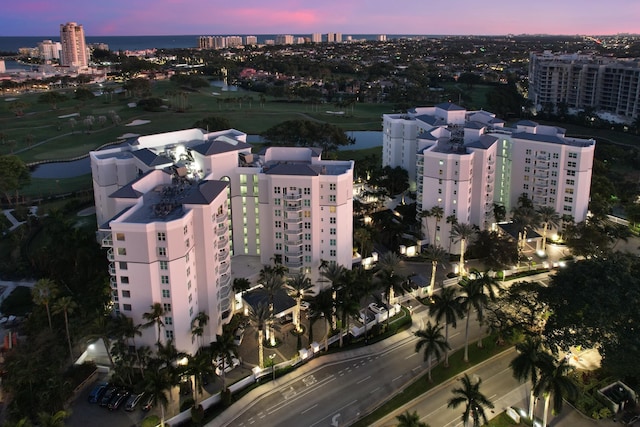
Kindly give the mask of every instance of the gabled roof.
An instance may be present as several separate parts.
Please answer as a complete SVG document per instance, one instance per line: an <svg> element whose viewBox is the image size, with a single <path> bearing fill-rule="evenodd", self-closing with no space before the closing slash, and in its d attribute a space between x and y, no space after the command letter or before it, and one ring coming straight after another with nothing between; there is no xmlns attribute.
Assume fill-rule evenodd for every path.
<svg viewBox="0 0 640 427"><path fill-rule="evenodd" d="M437 108L447 111L466 111L466 109L453 103L447 102L445 103L441 103L436 105Z"/></svg>
<svg viewBox="0 0 640 427"><path fill-rule="evenodd" d="M201 181L197 187L192 189L187 196L182 199L180 203L187 204L199 204L208 205L221 193L225 190L228 184L223 181Z"/></svg>
<svg viewBox="0 0 640 427"><path fill-rule="evenodd" d="M536 122L528 120L521 120L515 123L516 126L520 125L522 126L533 127L537 127L539 124Z"/></svg>
<svg viewBox="0 0 640 427"><path fill-rule="evenodd" d="M139 198L144 194L139 191L133 189L132 184L130 183L119 189L108 196L111 198L128 198L135 199Z"/></svg>
<svg viewBox="0 0 640 427"><path fill-rule="evenodd" d="M416 120L419 120L428 124L435 127L438 126L443 126L447 124L446 121L441 118L440 118L433 116L424 114L415 117Z"/></svg>
<svg viewBox="0 0 640 427"><path fill-rule="evenodd" d="M485 127L486 127L486 125L482 123L476 122L466 122L465 124L465 128L474 129L481 129Z"/></svg>
<svg viewBox="0 0 640 427"><path fill-rule="evenodd" d="M469 143L465 144L465 146L473 148L487 149L493 145L498 139L497 137L489 135L481 135L480 138L473 141Z"/></svg>
<svg viewBox="0 0 640 427"><path fill-rule="evenodd" d="M270 175L288 175L311 176L317 176L320 174L312 168L308 164L294 163L278 163L277 165L271 166L266 170L263 169L264 173Z"/></svg>
<svg viewBox="0 0 640 427"><path fill-rule="evenodd" d="M152 151L147 148L143 148L132 152L133 155L140 160L147 166L160 166L174 163L173 161L167 157L163 155L159 155Z"/></svg>
<svg viewBox="0 0 640 427"><path fill-rule="evenodd" d="M238 141L235 145L231 144L219 139L214 140L210 140L198 145L194 146L193 150L205 156L217 154L227 152L236 151L252 147L250 144Z"/></svg>

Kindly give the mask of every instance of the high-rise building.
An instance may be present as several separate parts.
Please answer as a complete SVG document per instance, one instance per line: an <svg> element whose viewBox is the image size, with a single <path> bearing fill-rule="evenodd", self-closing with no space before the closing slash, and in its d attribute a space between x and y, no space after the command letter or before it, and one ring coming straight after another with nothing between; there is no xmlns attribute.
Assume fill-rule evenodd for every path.
<svg viewBox="0 0 640 427"><path fill-rule="evenodd" d="M537 206L551 206L561 215L570 215L577 221L585 220L587 214L595 141L591 139L568 138L563 129L526 121L517 122L513 127L504 127L505 123L487 111L470 111L449 102L431 107L415 108L404 114L383 115L383 165L398 166L408 170L410 183L417 196L417 212L428 211L435 206L442 208L442 218L428 217L423 219L423 234L428 242L443 245L450 237L451 221L442 220L453 215L457 222L476 225L481 229L487 229L494 223L493 212L494 204L503 205L508 213L523 193ZM450 250L454 253L460 248L453 246Z"/></svg>
<svg viewBox="0 0 640 427"><path fill-rule="evenodd" d="M340 33L327 33L327 42L332 43L341 43L342 41L342 34Z"/></svg>
<svg viewBox="0 0 640 427"><path fill-rule="evenodd" d="M250 46L257 45L258 43L257 37L252 35L247 35L249 36L245 36L245 45Z"/></svg>
<svg viewBox="0 0 640 427"><path fill-rule="evenodd" d="M275 40L275 44L278 45L286 45L293 44L294 42L294 36L292 35L277 35Z"/></svg>
<svg viewBox="0 0 640 427"><path fill-rule="evenodd" d="M73 22L68 22L70 23L60 25L61 53L60 59L61 65L79 68L83 68L88 66L88 56L83 26Z"/></svg>
<svg viewBox="0 0 640 427"><path fill-rule="evenodd" d="M160 303L165 311L165 327L159 338L155 328L147 328L138 342L148 345L173 339L178 349L194 353L199 344L191 335L190 322L202 311L210 317L203 336L204 343L214 341L233 313L233 294L231 286L235 274L241 270L246 274L247 257L254 258L257 265L270 264L277 259L293 273L302 271L315 280L322 261L334 261L350 269L352 262L352 194L353 162L322 160L318 149L291 147L268 147L260 154L252 154L245 134L235 130L207 133L199 128L135 138L117 147L90 153L97 218L103 246L107 247L114 310L142 323L142 316L155 303Z"/></svg>
<svg viewBox="0 0 640 427"><path fill-rule="evenodd" d="M62 48L60 42L54 42L51 40L44 40L38 44L38 48L40 57L46 61L57 60L60 58L60 53Z"/></svg>
<svg viewBox="0 0 640 427"><path fill-rule="evenodd" d="M572 113L591 108L602 118L613 121L631 123L640 116L640 59L622 59L585 54L559 54L546 51L542 53L530 53L529 78L529 99L532 100L537 110L548 108L557 111L562 108Z"/></svg>
<svg viewBox="0 0 640 427"><path fill-rule="evenodd" d="M311 42L314 43L321 43L322 41L322 34L320 33L313 33L311 36Z"/></svg>

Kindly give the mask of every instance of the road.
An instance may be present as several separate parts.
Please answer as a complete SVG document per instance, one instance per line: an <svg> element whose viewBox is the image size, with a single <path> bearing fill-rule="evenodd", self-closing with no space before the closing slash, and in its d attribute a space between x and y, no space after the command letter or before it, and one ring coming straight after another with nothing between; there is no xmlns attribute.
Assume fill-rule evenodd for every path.
<svg viewBox="0 0 640 427"><path fill-rule="evenodd" d="M257 425L264 427L290 425L314 427L325 426L341 426L354 421L394 394L400 391L403 385L425 372L426 368L422 355L415 353L415 344L417 340L409 330L399 334L396 341L378 353L359 355L318 366L314 369L300 368L306 372L293 378L283 377L275 382L255 399L235 403L241 409L231 407L228 411L236 411L236 416L232 419L222 417L207 425L214 426L232 425L239 427L247 427ZM464 325L459 323L457 329L450 329L450 341L453 349L464 346ZM469 330L472 343L483 333L477 322L472 322ZM412 330L416 330L424 325L423 321L418 320Z"/></svg>

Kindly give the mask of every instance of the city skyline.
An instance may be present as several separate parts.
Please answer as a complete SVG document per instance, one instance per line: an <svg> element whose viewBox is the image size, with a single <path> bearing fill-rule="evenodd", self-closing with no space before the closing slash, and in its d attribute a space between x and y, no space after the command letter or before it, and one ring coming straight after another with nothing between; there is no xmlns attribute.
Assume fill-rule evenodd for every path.
<svg viewBox="0 0 640 427"><path fill-rule="evenodd" d="M606 2L591 0L556 2L549 0L540 0L534 3L515 2L507 0L495 0L491 5L467 0L424 2L400 8L388 1L368 0L310 2L299 0L280 1L277 5L269 5L257 0L247 0L240 6L221 5L201 0L142 0L134 3L115 0L109 2L48 0L26 0L5 5L0 20L1 36L45 36L55 34L60 24L72 21L83 25L87 36L249 34L271 34L288 33L297 34L339 32L346 34L409 34L464 35L540 34L571 35L579 34L602 35L625 33L638 33L637 19L640 14L640 3L635 0L613 0Z"/></svg>

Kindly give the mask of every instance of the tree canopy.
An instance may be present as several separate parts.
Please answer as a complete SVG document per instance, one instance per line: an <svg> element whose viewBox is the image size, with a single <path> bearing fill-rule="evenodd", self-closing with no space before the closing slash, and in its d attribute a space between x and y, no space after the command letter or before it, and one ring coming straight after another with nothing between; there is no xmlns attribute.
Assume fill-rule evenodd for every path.
<svg viewBox="0 0 640 427"><path fill-rule="evenodd" d="M557 273L548 287L539 290L539 297L552 313L545 326L544 334L551 348L567 350L570 346L597 347L603 358L603 366L622 377L631 376L640 379L640 367L637 363L637 356L640 351L640 335L636 329L640 321L640 259L630 254L616 253L609 257L587 259L568 266Z"/></svg>
<svg viewBox="0 0 640 427"><path fill-rule="evenodd" d="M228 119L224 117L215 116L212 116L196 121L193 125L194 128L199 128L207 130L210 132L213 132L232 128L232 126Z"/></svg>
<svg viewBox="0 0 640 427"><path fill-rule="evenodd" d="M335 151L341 146L345 146L354 143L353 139L349 138L341 128L327 123L321 123L305 120L290 120L278 124L270 128L261 135L266 141L272 145L310 147L320 147L325 151Z"/></svg>
<svg viewBox="0 0 640 427"><path fill-rule="evenodd" d="M11 203L11 193L16 192L16 197L18 191L30 182L30 174L28 169L21 159L13 155L0 156L0 190L5 196L8 202Z"/></svg>

